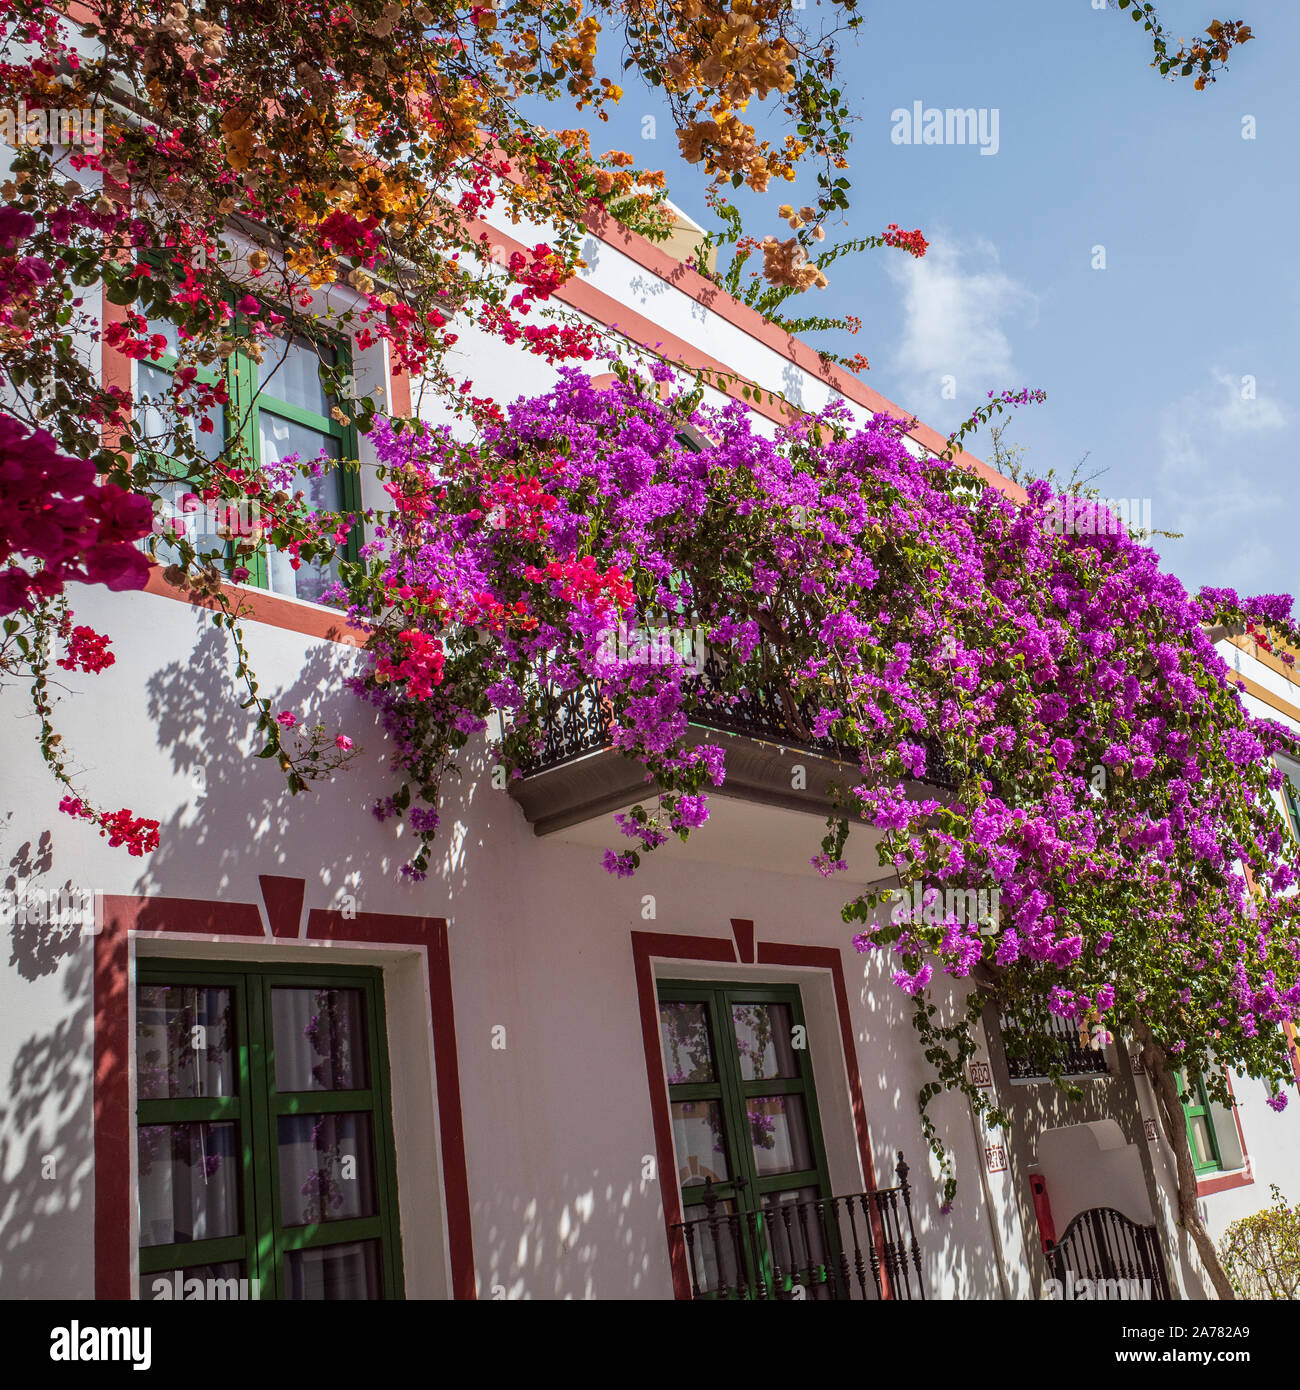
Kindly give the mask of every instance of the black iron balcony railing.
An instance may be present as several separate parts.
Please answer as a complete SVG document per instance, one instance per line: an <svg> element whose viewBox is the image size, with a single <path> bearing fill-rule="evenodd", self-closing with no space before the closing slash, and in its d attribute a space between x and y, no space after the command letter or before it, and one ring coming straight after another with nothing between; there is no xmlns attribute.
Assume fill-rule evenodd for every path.
<svg viewBox="0 0 1300 1390"><path fill-rule="evenodd" d="M838 1197L790 1200L771 1193L759 1212L724 1210L709 1181L704 1198L705 1214L671 1228L684 1241L692 1298L702 1300L813 1299L823 1301L926 1298L920 1251L913 1224L908 1168L900 1151L896 1167L897 1186Z"/></svg>
<svg viewBox="0 0 1300 1390"><path fill-rule="evenodd" d="M1025 1029L1023 1022L1001 1018L1001 1028L1009 1075L1012 1080L1048 1080L1055 1066L1064 1078L1110 1074L1105 1052L1081 1041L1076 1023L1045 1011L1032 1029ZM1015 1040L1008 1046L1009 1034Z"/></svg>
<svg viewBox="0 0 1300 1390"><path fill-rule="evenodd" d="M750 688L737 695L724 687L724 668L712 651L697 674L689 679L696 702L689 721L700 728L741 735L790 748L800 748L836 761L857 761L857 752L830 737L814 737L810 732L817 713L809 697L788 704L775 684ZM611 746L611 717L601 682L595 681L567 692L548 691L544 717L544 748L526 773L533 774L554 768ZM925 781L949 789L957 784L956 772L938 751L932 748Z"/></svg>

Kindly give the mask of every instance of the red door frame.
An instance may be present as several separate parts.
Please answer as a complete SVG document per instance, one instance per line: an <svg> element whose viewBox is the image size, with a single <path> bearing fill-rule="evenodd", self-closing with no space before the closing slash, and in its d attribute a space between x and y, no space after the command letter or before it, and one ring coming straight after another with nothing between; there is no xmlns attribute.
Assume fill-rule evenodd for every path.
<svg viewBox="0 0 1300 1390"><path fill-rule="evenodd" d="M877 1185L842 961L839 948L775 942L755 942L753 920L731 919L733 939L632 930L631 937L653 1125L675 1299L691 1299L691 1287L685 1242L678 1227L683 1219L668 1093L664 1072L653 961L657 959L732 964L794 966L828 971L833 986L851 1107L863 1174L869 1190ZM873 1235L879 1242L883 1236L873 1204Z"/></svg>
<svg viewBox="0 0 1300 1390"><path fill-rule="evenodd" d="M94 1076L95 1298L131 1299L133 1254L130 1240L132 1115L130 1100L131 1037L129 1032L130 936L159 937L171 933L210 936L215 942L326 939L342 942L412 946L424 951L428 973L452 1290L454 1299L476 1299L470 1210L446 919L363 912L350 919L335 911L311 909L304 930L301 921L305 882L298 879L263 874L258 878L271 931L268 937L258 905L177 898L103 895L94 943Z"/></svg>

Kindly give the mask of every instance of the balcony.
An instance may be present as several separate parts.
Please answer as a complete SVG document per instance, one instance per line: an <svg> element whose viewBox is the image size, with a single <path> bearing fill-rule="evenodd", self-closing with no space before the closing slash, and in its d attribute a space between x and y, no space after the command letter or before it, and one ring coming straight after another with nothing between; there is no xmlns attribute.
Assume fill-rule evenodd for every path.
<svg viewBox="0 0 1300 1390"><path fill-rule="evenodd" d="M723 1210L710 1182L705 1186L704 1215L672 1226L673 1244L684 1243L693 1300L867 1301L926 1298L920 1251L913 1225L908 1167L899 1152L896 1186L824 1199L778 1200L773 1195L759 1212Z"/></svg>
<svg viewBox="0 0 1300 1390"><path fill-rule="evenodd" d="M1063 1078L1073 1078L1110 1075L1104 1049L1095 1049L1081 1042L1077 1025L1044 1009L1042 1021L1027 1029L1022 1021L1000 1018L1000 1029L1010 1079L1014 1081L1042 1081L1051 1079L1054 1072Z"/></svg>
<svg viewBox="0 0 1300 1390"><path fill-rule="evenodd" d="M810 731L816 713L810 699L796 700L777 683L756 684L737 693L728 688L727 671L712 651L690 683L696 704L691 712L689 738L693 744L722 742L726 750L726 781L711 794L775 808L812 813L824 819L832 809L832 783L848 787L861 779L856 751L830 738L815 738ZM629 806L647 794L646 773L638 761L612 748L610 708L597 681L570 691L548 690L545 708L545 742L535 762L509 789L538 835L549 834ZM926 782L931 791L949 792L956 784L956 771L932 748ZM796 761L805 771L797 786L790 772Z"/></svg>

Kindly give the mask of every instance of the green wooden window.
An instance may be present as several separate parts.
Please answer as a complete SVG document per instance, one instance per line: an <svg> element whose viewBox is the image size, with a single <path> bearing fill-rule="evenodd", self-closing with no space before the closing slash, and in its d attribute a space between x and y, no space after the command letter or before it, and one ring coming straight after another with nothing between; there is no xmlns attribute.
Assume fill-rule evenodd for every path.
<svg viewBox="0 0 1300 1390"><path fill-rule="evenodd" d="M774 1204L831 1196L802 1003L797 986L739 987L727 984L661 981L658 990L661 1039L684 1216L688 1222L703 1216L707 1183L719 1200L717 1210L754 1215L761 1221Z"/></svg>
<svg viewBox="0 0 1300 1390"><path fill-rule="evenodd" d="M403 1289L381 972L340 967L202 966L159 960L137 964L137 1155L141 1298L165 1297L161 1282L180 1292L192 1281L246 1280L262 1299L400 1299Z"/></svg>
<svg viewBox="0 0 1300 1390"><path fill-rule="evenodd" d="M357 456L356 431L337 422L319 374L320 366L351 368L350 350L344 341L268 339L260 365L244 353L233 353L224 366L230 403L210 433L196 428L194 435L209 458L216 458L236 428L247 454L260 466L273 466L295 454L300 459L286 490L304 493L307 506L312 510L358 512L361 506L358 471L342 463ZM155 457L169 458L165 418L153 402L167 398L179 360L179 336L174 323L150 320L147 331L168 337L168 350L157 359L137 362L138 417L153 442ZM245 563L250 572L248 582L281 594L317 602L337 576L337 560L294 567L288 553L264 544ZM221 539L201 525L190 525L189 537L202 552L220 547ZM174 500L190 491L179 460L172 467L179 480L168 492ZM354 530L342 553L355 560L360 542ZM163 564L172 562L176 552L161 543L154 551ZM216 368L202 369L200 380L215 381ZM329 462L313 477L312 468L322 456ZM209 519L199 510L195 522Z"/></svg>
<svg viewBox="0 0 1300 1390"><path fill-rule="evenodd" d="M1290 828L1295 838L1300 839L1300 766L1287 759L1277 758L1276 761L1284 776L1282 791Z"/></svg>
<svg viewBox="0 0 1300 1390"><path fill-rule="evenodd" d="M1220 1171L1222 1167L1220 1147L1203 1078L1198 1076L1190 1082L1180 1073L1179 1078L1180 1090L1185 1097L1183 1105L1189 1143L1195 1171L1200 1174Z"/></svg>

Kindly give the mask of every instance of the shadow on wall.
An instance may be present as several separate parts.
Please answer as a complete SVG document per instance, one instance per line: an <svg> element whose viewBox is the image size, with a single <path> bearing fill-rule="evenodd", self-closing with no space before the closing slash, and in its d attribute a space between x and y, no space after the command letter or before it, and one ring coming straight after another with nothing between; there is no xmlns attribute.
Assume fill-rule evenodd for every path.
<svg viewBox="0 0 1300 1390"><path fill-rule="evenodd" d="M473 1217L476 1239L489 1250L478 1295L481 1300L595 1298L611 1295L622 1298L672 1299L673 1295L666 1240L656 1182L612 1183L596 1172L583 1179L564 1174L553 1190L570 1196L545 1198L498 1195L489 1203L475 1202ZM647 1221L644 1208L650 1202L659 1210L656 1219Z"/></svg>
<svg viewBox="0 0 1300 1390"><path fill-rule="evenodd" d="M354 896L358 910L444 915L447 898L463 885L467 857L447 854L441 875L422 885L396 882L404 845L369 813L376 791L387 792L387 745L375 711L340 686L351 650L324 643L311 649L274 705L351 735L363 750L357 769L292 798L276 765L256 758L250 715L241 708L231 673L229 636L196 610L194 647L150 678L145 709L118 712L127 721L147 717L173 772L191 781L192 795L160 828L160 848L142 861L127 859L125 849L105 850L139 873L131 889L134 893L258 902L258 873L283 872L307 878L307 906L327 905L343 891ZM4 995L12 1057L0 1107L0 1289L6 1297L93 1297L93 939L78 922L28 921L21 911L9 926L9 980ZM3 845L8 858L4 887L17 898L39 889L49 898L74 882L54 882L58 831L66 828L59 818L34 838ZM111 752L98 760L103 784L120 765ZM112 785L99 785L96 792L112 804ZM174 800L176 788L162 784L159 795ZM75 864L65 843L62 865Z"/></svg>
<svg viewBox="0 0 1300 1390"><path fill-rule="evenodd" d="M352 649L324 643L307 651L293 681L274 697L273 708L293 711L301 725L321 723L329 735L345 731L362 751L352 766L292 797L275 762L257 758L251 722L229 673L229 637L198 614L196 643L188 659L173 662L149 680L147 715L175 773L191 782L191 800L160 827L160 847L150 857L134 891L141 894L204 895L257 902L257 874L278 872L307 879L306 907L336 905L341 893L353 896L358 911L445 915L452 897L466 888L467 857L453 846L452 822L483 784L470 757L460 787L449 778L450 807L439 807L444 821L428 881L417 884L399 877L411 841L392 821L381 825L372 814L374 799L398 788L387 761L393 752L376 710L340 685L353 668Z"/></svg>
<svg viewBox="0 0 1300 1390"><path fill-rule="evenodd" d="M930 1113L949 1149L956 1156L958 1185L953 1210L941 1213L942 1194L936 1166L922 1133L918 1107L918 1090L934 1076L915 1042L911 1002L891 981L892 960L884 952L874 951L864 958L864 977L859 996L862 1014L870 1019L871 1035L857 1032L865 1108L872 1133L877 1180L882 1187L894 1184L894 1149L902 1148L911 1167L913 1214L928 1298L995 1299L1001 1297L1000 1260L979 1175L971 1166L974 1150L963 1097L942 1095L931 1102Z"/></svg>
<svg viewBox="0 0 1300 1390"><path fill-rule="evenodd" d="M90 1234L93 1193L91 990L92 941L78 926L16 922L11 927L9 965L23 983L25 995L13 997L8 1007L16 1038L27 1019L41 1019L43 1026L18 1041L0 1105L0 1290L6 1298L90 1297L93 1292ZM23 842L9 857L5 888L15 894L49 886L42 881L51 867L52 836L46 831L35 846Z"/></svg>

